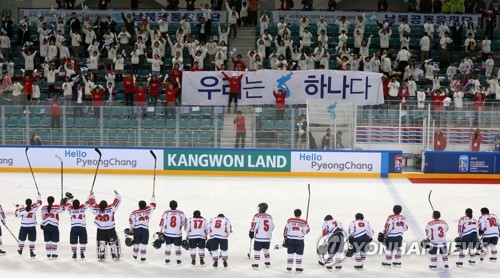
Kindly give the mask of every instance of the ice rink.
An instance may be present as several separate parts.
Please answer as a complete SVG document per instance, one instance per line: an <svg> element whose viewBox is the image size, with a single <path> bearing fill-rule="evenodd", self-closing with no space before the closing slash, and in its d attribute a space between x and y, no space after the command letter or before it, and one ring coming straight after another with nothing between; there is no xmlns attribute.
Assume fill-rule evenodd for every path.
<svg viewBox="0 0 500 278"><path fill-rule="evenodd" d="M89 244L87 248L87 259L74 261L71 257L69 241L70 220L66 213L61 215L59 253L58 260L50 260L46 258L42 232L38 227L35 259L30 259L28 248L21 257L16 253L17 244L3 226L3 246L8 255L0 257L0 277L47 277L57 275L68 277L237 277L286 277L290 275L286 270L286 249L271 250L271 268L264 268L262 260L260 270L253 270L247 256L249 249L248 229L258 203L267 201L276 226L271 245L281 244L283 240L283 229L287 219L293 216L293 209L300 208L305 214L307 203L307 184L311 183L311 202L309 216L311 231L305 240L304 271L301 276L320 277L345 275L360 277L372 277L378 275L389 277L498 277L500 265L486 261L470 267L467 263L462 269L454 266L459 254L455 252L450 258L451 269L434 271L428 269L428 257L424 255L402 256L402 268L385 269L380 265L385 256L379 255L368 256L364 271L354 270L354 258L348 258L342 262L344 267L340 272L330 272L319 265L316 253L316 242L320 236L324 215L330 214L347 228L356 213L361 212L371 224L376 234L382 230L387 216L391 214L393 204L403 205L403 212L409 219L410 228L405 235L405 242L420 242L424 237L424 229L427 222L431 220L431 209L427 200L428 193L432 188L434 208L442 212L442 219L448 222L450 229L446 236L450 242L457 236L457 223L467 207L471 207L477 219L480 207L488 207L492 213L500 213L500 187L496 185L464 184L413 184L405 179L335 179L216 177L158 176L156 183L157 209L153 215L150 226L150 235L159 230L160 219L170 200L175 199L189 218L195 210L201 210L203 216L208 219L222 213L231 220L234 232L229 239L229 268L213 269L209 257L205 266L191 266L189 252L183 249L183 263L179 266L174 263L164 264L164 245L158 250L149 245L146 262L142 263L132 258L132 248L123 246L123 257L116 263L109 258L104 263L96 260L95 228L91 211L87 211L87 227L89 234ZM101 175L97 177L95 189L96 199L112 201L114 188L122 195L122 203L116 215L118 233L123 240L123 229L128 227L128 217L131 211L137 208L139 199L149 201L152 190L152 175ZM14 218L14 203L23 204L26 198L36 199L36 192L31 175L27 173L2 173L0 189L0 202L7 215L7 224L17 237L21 220ZM80 201L87 198L93 178L93 174L65 174L65 191L71 191ZM35 174L44 204L48 195L52 195L58 199L60 195L60 175L36 173Z"/></svg>

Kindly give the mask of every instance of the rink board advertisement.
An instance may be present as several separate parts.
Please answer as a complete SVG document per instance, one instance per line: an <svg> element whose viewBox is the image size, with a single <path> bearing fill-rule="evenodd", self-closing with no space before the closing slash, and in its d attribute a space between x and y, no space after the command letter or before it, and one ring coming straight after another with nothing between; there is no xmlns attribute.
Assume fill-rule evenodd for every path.
<svg viewBox="0 0 500 278"><path fill-rule="evenodd" d="M169 149L164 151L164 170L197 170L202 171L213 170L224 171L277 172L290 172L290 152L278 150L243 150L221 149Z"/></svg>
<svg viewBox="0 0 500 278"><path fill-rule="evenodd" d="M27 16L34 21L36 19L42 16L47 19L48 23L56 22L58 17L60 16L67 20L69 19L71 13L75 12L78 18L81 18L81 14L88 14L93 23L99 15L104 21L108 15L111 16L114 21L118 23L123 22L121 15L121 10L89 10L83 11L82 9L68 10L36 9L23 9L20 13L21 17ZM199 23L203 15L200 9L193 11L176 11L148 10L142 9L140 10L127 10L123 11L125 15L131 14L135 22L140 23L142 20L147 19L152 23L156 23L161 19L163 14L168 14L168 22L175 23L180 23L183 16L186 16L188 22L195 23ZM227 15L226 11L214 11L212 15L212 22L226 23L227 19Z"/></svg>
<svg viewBox="0 0 500 278"><path fill-rule="evenodd" d="M500 174L500 152L462 152L426 151L424 154L425 158L424 173L442 173L471 174Z"/></svg>
<svg viewBox="0 0 500 278"><path fill-rule="evenodd" d="M49 147L29 147L28 154L33 169L42 168L46 169L49 168L60 169L60 161L56 158L56 154L63 159L65 169L96 169L99 157L97 152L92 148L79 148L63 147L59 148ZM148 149L131 149L109 148L100 148L102 155L100 165L100 169L144 170L152 170L154 166L154 160ZM0 158L0 168L29 168L28 162L26 158L25 147L5 147L1 149ZM163 150L154 150L157 157L157 164L160 168L163 164Z"/></svg>
<svg viewBox="0 0 500 278"><path fill-rule="evenodd" d="M225 72L231 79L233 74L242 75L238 105L254 105L275 104L276 101L272 91L280 88L286 91L286 104L305 104L308 99L332 101L347 101L361 105L375 105L384 103L382 80L382 74L354 71L319 70L297 71L262 70L254 72ZM205 72L184 72L182 80L183 91L182 104L187 105L217 106L226 105L229 95L229 84L220 71Z"/></svg>
<svg viewBox="0 0 500 278"><path fill-rule="evenodd" d="M291 172L317 172L346 173L381 173L381 163L382 165L381 153L346 152L315 152L311 151L297 152L293 151L291 156L292 162Z"/></svg>
<svg viewBox="0 0 500 278"><path fill-rule="evenodd" d="M442 21L446 21L449 27L450 23L459 20L463 25L467 20L471 20L474 22L474 26L477 26L480 15L476 14L429 14L407 13L376 12L367 12L362 14L365 16L367 25L376 25L376 20L382 22L385 20L392 22L396 21L401 22L404 18L408 19L408 24L411 26L417 25L422 27L429 17L436 26ZM312 24L318 22L322 16L328 24L333 24L336 20L340 20L342 16L346 16L346 18L353 25L358 16L361 14L360 12L349 12L345 11L337 12L313 11L287 10L289 11L279 10L273 10L271 15L273 22L278 22L281 17L283 17L287 23L299 23L302 17L306 16Z"/></svg>

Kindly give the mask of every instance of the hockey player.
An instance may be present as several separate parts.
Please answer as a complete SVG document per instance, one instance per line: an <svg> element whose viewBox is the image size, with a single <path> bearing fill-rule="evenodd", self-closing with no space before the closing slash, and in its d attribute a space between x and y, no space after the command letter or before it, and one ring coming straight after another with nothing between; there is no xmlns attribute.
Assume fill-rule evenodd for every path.
<svg viewBox="0 0 500 278"><path fill-rule="evenodd" d="M33 204L32 199L26 199L25 203L27 207L20 206L15 212L15 217L22 218L21 222L21 226L19 234L19 246L18 252L21 256L22 254L26 238L28 239L30 252L30 257L33 258L37 255L34 253L35 247L36 235L36 227L37 223L36 218L36 213L42 204L41 197L40 193L38 195L37 202Z"/></svg>
<svg viewBox="0 0 500 278"><path fill-rule="evenodd" d="M373 231L369 222L364 220L364 215L358 212L355 216L355 220L350 223L349 230L350 240L349 238L349 243L353 245L355 253L356 261L354 268L359 270L363 269L363 265L366 258L366 254L369 248L369 244L372 240L373 235Z"/></svg>
<svg viewBox="0 0 500 278"><path fill-rule="evenodd" d="M489 247L491 251L490 261L495 262L497 261L497 251L496 246L498 242L500 224L500 220L497 215L490 213L488 208L481 208L481 215L479 219L479 232L482 237L483 250L480 256L480 260L483 261L488 251Z"/></svg>
<svg viewBox="0 0 500 278"><path fill-rule="evenodd" d="M328 242L327 248L329 256L326 261L325 265L328 270L332 270L334 263L335 265L335 269L338 270L342 269L341 261L344 248L344 241L343 226L341 222L332 218L331 214L324 217L324 222L322 228L322 235L328 237L327 244Z"/></svg>
<svg viewBox="0 0 500 278"><path fill-rule="evenodd" d="M274 229L274 225L272 216L266 213L268 207L267 203L260 203L258 206L258 213L254 215L249 233L249 238L254 239L254 261L252 265L253 268L259 268L260 252L262 249L264 254L265 260L265 264L268 268L270 265L270 254L269 252L272 233Z"/></svg>
<svg viewBox="0 0 500 278"><path fill-rule="evenodd" d="M121 203L121 197L115 189L115 198L112 204L108 204L104 199L97 204L93 192L91 192L88 201L95 218L94 222L98 228L97 229L98 257L101 261L105 259L106 245L110 245L111 253L113 259L117 261L120 257L119 243L115 228L115 220L114 215Z"/></svg>
<svg viewBox="0 0 500 278"><path fill-rule="evenodd" d="M4 225L6 225L6 220L5 214L0 204L0 222ZM2 230L0 225L0 255L4 255L7 253L3 250L2 241Z"/></svg>
<svg viewBox="0 0 500 278"><path fill-rule="evenodd" d="M300 209L294 209L294 215L295 217L288 219L286 225L284 229L284 234L285 242L282 246L287 248L287 271L291 271L293 266L294 260L295 255L296 272L299 273L303 271L302 264L302 260L304 249L304 237L311 231L306 220L300 219L302 213Z"/></svg>
<svg viewBox="0 0 500 278"><path fill-rule="evenodd" d="M71 221L70 240L71 249L73 254L72 257L73 259L77 259L77 245L80 244L80 255L81 259L85 259L86 244L88 243L88 238L86 226L86 211L90 206L88 202L81 204L78 199L73 199L73 196L69 193L65 193L69 200L65 200L65 208L68 212L70 216Z"/></svg>
<svg viewBox="0 0 500 278"><path fill-rule="evenodd" d="M473 217L473 213L472 209L468 208L465 211L465 216L460 218L458 226L458 230L459 236L456 241L458 243L458 247L460 251L459 256L458 262L455 264L460 267L463 266L463 262L465 257L464 251L468 249L470 258L469 261L470 264L475 264L475 256L478 240L478 221Z"/></svg>
<svg viewBox="0 0 500 278"><path fill-rule="evenodd" d="M172 200L169 204L170 210L166 210L163 215L160 223L161 231L165 236L165 241L166 245L165 250L165 263L170 263L171 248L172 244L174 245L177 263L178 264L182 264L181 257L182 231L182 228L186 226L186 218L185 214L181 211L177 209L178 205L176 201Z"/></svg>
<svg viewBox="0 0 500 278"><path fill-rule="evenodd" d="M43 222L41 225L44 235L44 239L46 246L47 257L54 259L58 257L57 252L57 245L59 241L60 236L59 229L59 215L62 211L62 207L59 205L54 203L55 200L53 196L49 196L47 199L47 204L41 208L41 217Z"/></svg>
<svg viewBox="0 0 500 278"><path fill-rule="evenodd" d="M433 220L428 223L425 230L427 238L430 244L430 248L429 252L430 256L430 263L429 268L433 270L437 269L437 255L440 253L442 258L445 268L449 268L448 261L447 249L446 244L446 233L448 230L448 226L446 222L440 219L441 215L439 211L433 211Z"/></svg>
<svg viewBox="0 0 500 278"><path fill-rule="evenodd" d="M402 243L404 232L408 230L407 220L405 216L401 215L402 209L401 205L395 205L393 208L393 215L388 216L385 225L383 234L385 241L385 246L386 260L382 264L383 266L390 267L392 263L393 266L400 267L401 265L401 251ZM393 253L395 253L395 260L396 261L392 262L392 258Z"/></svg>
<svg viewBox="0 0 500 278"><path fill-rule="evenodd" d="M200 265L205 265L205 260L204 262L206 243L207 235L209 232L209 223L205 218L201 216L201 211L197 210L193 212L193 216L187 220L186 231L188 234L190 253L192 259L191 264L194 265L196 264L196 254L198 253L200 260Z"/></svg>
<svg viewBox="0 0 500 278"><path fill-rule="evenodd" d="M223 214L219 214L218 216L211 219L209 224L209 228L210 240L209 239L210 249L213 261L213 267L216 268L218 267L219 249L220 248L224 267L229 267L227 262L228 258L228 236L233 232L231 224L228 218L226 218Z"/></svg>
<svg viewBox="0 0 500 278"><path fill-rule="evenodd" d="M151 213L155 210L156 206L155 197L153 194L150 201L149 207L144 200L139 201L139 209L132 212L129 217L130 231L133 235L133 239L134 243L133 248L133 258L137 260L139 249L141 254L141 261L146 261L146 249L149 242L149 222Z"/></svg>

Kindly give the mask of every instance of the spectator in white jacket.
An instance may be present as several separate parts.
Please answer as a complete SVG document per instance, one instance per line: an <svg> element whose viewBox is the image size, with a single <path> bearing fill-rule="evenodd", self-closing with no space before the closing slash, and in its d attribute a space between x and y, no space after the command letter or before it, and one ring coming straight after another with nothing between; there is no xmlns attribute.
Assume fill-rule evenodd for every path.
<svg viewBox="0 0 500 278"><path fill-rule="evenodd" d="M384 49L389 49L389 40L392 34L392 31L389 26L389 30L388 30L384 28L380 29L378 33L380 38L380 45L381 51L386 50Z"/></svg>
<svg viewBox="0 0 500 278"><path fill-rule="evenodd" d="M424 33L420 41L420 46L421 52L420 61L422 62L428 59L429 59L430 51L430 45L431 41L429 37L427 32L424 32Z"/></svg>
<svg viewBox="0 0 500 278"><path fill-rule="evenodd" d="M163 64L163 62L158 54L155 54L154 59L148 58L147 52L145 53L146 61L150 63L151 63L151 67L152 75L160 76L161 68L161 67Z"/></svg>
<svg viewBox="0 0 500 278"><path fill-rule="evenodd" d="M233 38L235 39L237 36L237 24L239 17L238 13L235 6L230 7L228 2L226 1L228 0L224 0L226 6L228 19L228 23L230 27L233 31Z"/></svg>
<svg viewBox="0 0 500 278"><path fill-rule="evenodd" d="M14 105L20 105L21 103L21 97L23 89L23 87L20 82L16 80L16 82L15 80L12 87L13 101Z"/></svg>

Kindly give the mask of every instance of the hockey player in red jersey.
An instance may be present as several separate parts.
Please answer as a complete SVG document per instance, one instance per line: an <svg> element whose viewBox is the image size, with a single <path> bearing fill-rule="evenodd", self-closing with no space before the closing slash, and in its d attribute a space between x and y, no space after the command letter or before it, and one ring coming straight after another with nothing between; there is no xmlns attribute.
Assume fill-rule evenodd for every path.
<svg viewBox="0 0 500 278"><path fill-rule="evenodd" d="M33 204L32 199L26 199L25 203L26 207L20 206L15 212L16 217L22 218L21 222L21 226L19 234L19 245L18 254L22 255L23 250L26 239L29 241L30 257L34 258L37 255L34 253L35 247L35 243L37 235L36 230L37 221L36 220L36 213L42 204L41 197L40 193L38 195L37 202Z"/></svg>
<svg viewBox="0 0 500 278"><path fill-rule="evenodd" d="M105 249L107 244L110 245L111 253L113 259L117 261L120 257L119 243L115 228L115 220L114 215L121 203L121 197L115 189L115 198L112 204L108 205L107 201L103 200L98 203L96 203L95 197L92 191L89 197L88 202L91 207L91 209L95 216L94 222L97 227L98 259L102 261L105 259Z"/></svg>
<svg viewBox="0 0 500 278"><path fill-rule="evenodd" d="M47 257L54 259L58 257L57 250L57 245L59 241L60 236L59 229L59 215L62 211L62 207L59 205L54 203L55 200L53 196L49 196L47 199L48 204L42 207L41 212L41 217L43 222L41 225L44 235L44 239L46 246Z"/></svg>

